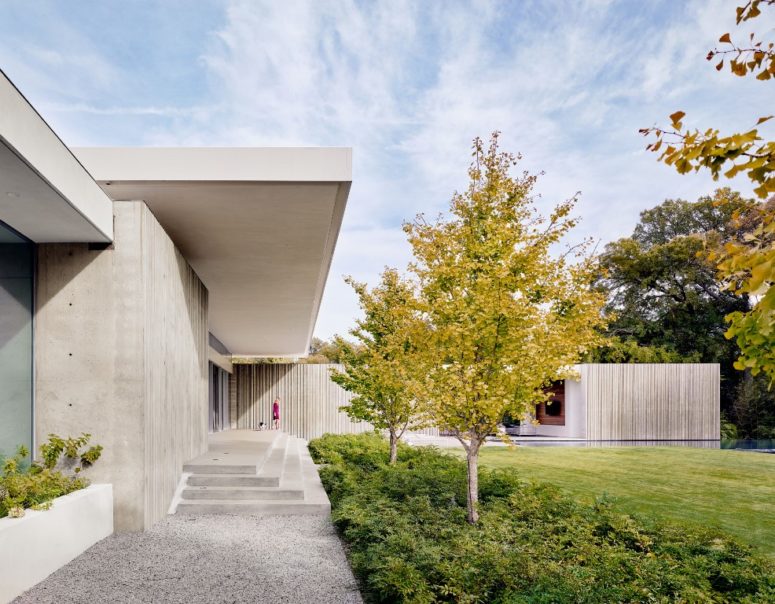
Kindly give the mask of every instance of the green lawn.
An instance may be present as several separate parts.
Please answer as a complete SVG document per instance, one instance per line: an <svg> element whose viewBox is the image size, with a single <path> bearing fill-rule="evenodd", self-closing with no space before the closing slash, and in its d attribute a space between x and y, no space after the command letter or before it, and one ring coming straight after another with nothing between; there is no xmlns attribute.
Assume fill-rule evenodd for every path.
<svg viewBox="0 0 775 604"><path fill-rule="evenodd" d="M514 466L526 479L552 483L582 500L590 502L605 492L614 499L617 508L625 512L716 526L759 548L764 553L775 558L775 455L738 451L667 447L577 448L569 447L528 447L502 448L488 447L481 450L481 465L491 467Z"/></svg>

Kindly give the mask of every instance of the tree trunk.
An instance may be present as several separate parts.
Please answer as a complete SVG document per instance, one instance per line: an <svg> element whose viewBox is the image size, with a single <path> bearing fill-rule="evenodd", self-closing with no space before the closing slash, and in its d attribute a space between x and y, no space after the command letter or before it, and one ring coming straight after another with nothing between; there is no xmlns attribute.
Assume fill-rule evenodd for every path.
<svg viewBox="0 0 775 604"><path fill-rule="evenodd" d="M397 450L398 438L394 430L390 430L390 454L389 463L392 465L396 463L397 459Z"/></svg>
<svg viewBox="0 0 775 604"><path fill-rule="evenodd" d="M478 520L479 516L477 508L478 506L478 455L480 443L472 439L467 452L467 513L467 521L471 524L475 524Z"/></svg>

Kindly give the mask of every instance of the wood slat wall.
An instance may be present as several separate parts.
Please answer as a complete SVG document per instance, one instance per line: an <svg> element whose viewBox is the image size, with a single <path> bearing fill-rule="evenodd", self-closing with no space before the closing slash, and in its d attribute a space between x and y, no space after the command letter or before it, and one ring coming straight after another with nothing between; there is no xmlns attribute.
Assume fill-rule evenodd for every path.
<svg viewBox="0 0 775 604"><path fill-rule="evenodd" d="M586 402L586 439L593 440L716 440L720 438L720 370L718 364L586 364L581 366L581 382Z"/></svg>
<svg viewBox="0 0 775 604"><path fill-rule="evenodd" d="M331 367L341 369L342 365L330 364L235 364L231 380L231 401L230 417L232 429L257 429L261 421L271 426L271 406L276 395L281 400L281 429L291 434L308 440L329 433L344 434L365 432L374 429L367 422L353 422L339 407L347 405L353 396L329 379ZM425 434L439 434L436 429L421 430Z"/></svg>

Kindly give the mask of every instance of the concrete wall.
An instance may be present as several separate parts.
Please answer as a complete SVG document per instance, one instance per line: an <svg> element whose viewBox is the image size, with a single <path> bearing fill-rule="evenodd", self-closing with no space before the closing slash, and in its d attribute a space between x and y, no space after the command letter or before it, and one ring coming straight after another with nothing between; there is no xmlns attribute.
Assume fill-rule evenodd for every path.
<svg viewBox="0 0 775 604"><path fill-rule="evenodd" d="M566 390L567 408L586 403L586 437L590 440L716 440L720 438L720 373L718 364L586 364L580 366L581 388L570 397Z"/></svg>
<svg viewBox="0 0 775 604"><path fill-rule="evenodd" d="M143 530L165 515L185 461L207 450L207 291L143 202L114 202L115 243L111 249L91 250L87 244L45 244L38 247L37 299L35 343L36 392L36 442L41 443L50 431L63 435L90 432L94 442L104 445L103 457L90 473L94 481L114 483L115 530Z"/></svg>
<svg viewBox="0 0 775 604"><path fill-rule="evenodd" d="M262 420L269 427L271 423L271 406L276 395L281 399L281 429L291 434L308 440L326 433L344 434L370 431L374 428L366 422L354 422L338 408L348 404L353 395L330 380L330 368L342 369L342 365L330 364L266 364L244 365L236 364L231 379L231 406L229 414L231 429L256 429ZM430 428L419 433L438 435L438 429Z"/></svg>

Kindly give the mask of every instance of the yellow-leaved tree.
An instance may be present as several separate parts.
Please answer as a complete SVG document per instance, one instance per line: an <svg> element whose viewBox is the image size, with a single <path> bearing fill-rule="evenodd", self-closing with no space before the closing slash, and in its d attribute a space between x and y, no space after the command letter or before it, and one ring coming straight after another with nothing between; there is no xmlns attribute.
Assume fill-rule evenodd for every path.
<svg viewBox="0 0 775 604"><path fill-rule="evenodd" d="M417 380L422 377L420 349L426 344L427 328L419 315L412 282L402 278L395 269L388 268L383 272L380 283L371 290L364 284L347 277L346 281L355 289L364 315L350 332L356 341L355 346L338 337L336 342L340 349L340 362L345 366L343 371L333 370L330 379L355 395L348 406L341 407L352 419L366 421L376 428L388 431L390 443L390 464L395 463L397 458L397 444L407 429L419 428L427 424L427 415L421 401L415 396Z"/></svg>
<svg viewBox="0 0 775 604"><path fill-rule="evenodd" d="M450 431L461 441L467 453L468 481L468 522L475 523L478 518L478 453L487 436L495 432L504 415L523 416L535 410L535 404L547 398L544 389L556 380L570 375L580 356L601 342L603 296L589 287L595 274L593 260L586 256L586 243L552 254L566 233L577 223L570 215L576 199L559 204L547 219L540 216L533 207L532 190L537 177L526 174L513 178L510 173L519 157L499 151L497 131L487 147L480 138L474 141L469 187L451 198L450 215L429 224L421 215L405 227L415 257L410 269L418 279L418 301L429 330L422 390L435 424L442 430Z"/></svg>

